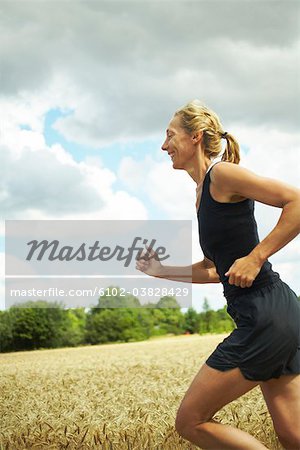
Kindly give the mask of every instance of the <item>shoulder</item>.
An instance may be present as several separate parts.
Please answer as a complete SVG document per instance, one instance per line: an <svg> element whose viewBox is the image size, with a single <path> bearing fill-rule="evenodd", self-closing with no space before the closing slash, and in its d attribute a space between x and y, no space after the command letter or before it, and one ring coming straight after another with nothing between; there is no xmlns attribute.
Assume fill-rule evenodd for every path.
<svg viewBox="0 0 300 450"><path fill-rule="evenodd" d="M227 182L228 178L230 178L235 177L233 178L239 177L243 179L245 175L252 174L254 175L254 173L247 169L237 164L232 163L227 161L220 161L212 167L211 172L210 170L211 179L213 182L217 182L221 180L226 180Z"/></svg>
<svg viewBox="0 0 300 450"><path fill-rule="evenodd" d="M251 172L244 168L236 164L229 162L224 161L220 161L211 168L210 173L210 178L212 186L212 189L215 193L216 197L223 197L223 201L226 199L234 202L243 200L248 197L241 194L238 186L244 184L248 174L251 174Z"/></svg>
<svg viewBox="0 0 300 450"><path fill-rule="evenodd" d="M221 161L217 164L215 164L211 170L210 177L212 183L218 188L224 191L235 193L239 192L239 188L248 182L253 183L257 182L258 180L263 178L257 175L253 172L246 168L236 164L229 162L225 161Z"/></svg>

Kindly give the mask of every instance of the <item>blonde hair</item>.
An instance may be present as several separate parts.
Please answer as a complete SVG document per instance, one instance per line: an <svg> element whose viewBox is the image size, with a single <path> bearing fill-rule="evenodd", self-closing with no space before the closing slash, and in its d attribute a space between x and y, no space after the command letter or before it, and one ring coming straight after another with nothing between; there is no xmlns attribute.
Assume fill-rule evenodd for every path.
<svg viewBox="0 0 300 450"><path fill-rule="evenodd" d="M176 111L174 115L180 117L182 127L187 133L192 134L202 131L203 133L202 144L206 155L211 159L217 158L222 151L221 139L226 138L226 147L221 159L222 161L226 161L238 164L240 161L240 152L238 143L232 135L224 131L219 118L216 113L207 107L198 100L193 100Z"/></svg>

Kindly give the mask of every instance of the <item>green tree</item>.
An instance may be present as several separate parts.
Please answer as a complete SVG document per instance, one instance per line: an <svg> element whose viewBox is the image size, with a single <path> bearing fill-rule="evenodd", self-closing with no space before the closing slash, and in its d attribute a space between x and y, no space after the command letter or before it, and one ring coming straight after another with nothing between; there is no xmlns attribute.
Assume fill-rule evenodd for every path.
<svg viewBox="0 0 300 450"><path fill-rule="evenodd" d="M121 331L118 324L116 316L113 309L104 309L99 311L95 310L90 312L87 316L86 327L85 340L87 343L94 344L104 343L117 341L120 339L120 335Z"/></svg>
<svg viewBox="0 0 300 450"><path fill-rule="evenodd" d="M157 308L157 307L156 303L154 307L151 306L147 311L150 316L150 319L152 322L151 336L161 336L167 333L167 331L165 327L164 326L165 313L163 308Z"/></svg>
<svg viewBox="0 0 300 450"><path fill-rule="evenodd" d="M84 308L72 308L65 311L65 320L61 327L60 340L60 346L70 346L72 347L84 344L85 342L86 318L86 314Z"/></svg>
<svg viewBox="0 0 300 450"><path fill-rule="evenodd" d="M92 344L96 344L110 342L123 341L127 342L131 341L147 339L151 334L152 324L150 315L138 309L122 308L117 308L113 309L104 309L95 313L88 314L86 328L86 341Z"/></svg>
<svg viewBox="0 0 300 450"><path fill-rule="evenodd" d="M191 307L190 306L184 316L185 322L185 330L192 334L194 333L198 333L200 328L200 317L196 310Z"/></svg>
<svg viewBox="0 0 300 450"><path fill-rule="evenodd" d="M235 326L234 322L228 314L226 310L226 306L216 311L210 309L208 301L206 299L204 311L199 314L200 318L200 333L218 333L229 332L233 330Z"/></svg>
<svg viewBox="0 0 300 450"><path fill-rule="evenodd" d="M11 319L12 339L13 350L25 350L54 347L59 347L60 345L61 334L65 323L65 311L56 303L49 303L41 300L36 302L31 301L18 305L12 306L9 311Z"/></svg>
<svg viewBox="0 0 300 450"><path fill-rule="evenodd" d="M180 310L180 308L163 308L162 310L164 314L160 327L166 334L168 333L177 335L182 334L184 333L185 329L185 319L183 314Z"/></svg>
<svg viewBox="0 0 300 450"><path fill-rule="evenodd" d="M13 347L13 338L12 329L11 316L9 312L10 311L0 311L0 352L12 351Z"/></svg>
<svg viewBox="0 0 300 450"><path fill-rule="evenodd" d="M217 325L215 329L215 332L219 333L232 331L235 327L235 323L234 322L227 312L226 308L228 307L224 306L223 308L218 310L217 312L218 318Z"/></svg>
<svg viewBox="0 0 300 450"><path fill-rule="evenodd" d="M155 320L155 316L151 313L154 310L150 310L144 308L140 310L136 310L136 318L138 322L143 330L143 335L147 338L151 337L154 333Z"/></svg>
<svg viewBox="0 0 300 450"><path fill-rule="evenodd" d="M203 305L202 307L203 311L200 315L200 332L203 333L207 333L212 331L212 329L213 311L211 309L207 298L205 296L204 300Z"/></svg>

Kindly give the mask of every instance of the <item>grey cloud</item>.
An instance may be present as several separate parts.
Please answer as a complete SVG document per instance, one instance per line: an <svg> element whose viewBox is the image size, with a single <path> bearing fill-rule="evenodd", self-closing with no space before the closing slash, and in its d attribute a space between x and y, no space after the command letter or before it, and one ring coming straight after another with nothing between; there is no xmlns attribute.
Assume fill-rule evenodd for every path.
<svg viewBox="0 0 300 450"><path fill-rule="evenodd" d="M57 2L57 8L50 2L2 2L0 7L8 20L1 22L5 42L2 52L2 95L14 95L21 90L32 92L49 84L57 72L76 85L79 106L73 116L60 119L55 126L69 139L97 147L103 143L124 138L143 138L162 132L174 109L196 96L203 100L229 122L234 121L253 124L270 124L293 131L297 129L299 120L299 63L297 59L299 40L299 3L295 1L228 1L156 2L95 2L91 1Z"/></svg>
<svg viewBox="0 0 300 450"><path fill-rule="evenodd" d="M29 209L36 209L45 213L58 217L70 213L74 214L83 212L92 212L102 208L104 203L100 196L93 187L89 186L85 177L76 166L64 165L58 162L54 155L47 151L42 150L37 152L33 152L29 150L24 150L19 159L15 160L12 156L9 150L2 147L1 152L0 177L0 190L2 194L2 198L0 198L0 208L4 217L9 218L19 217L23 213Z"/></svg>

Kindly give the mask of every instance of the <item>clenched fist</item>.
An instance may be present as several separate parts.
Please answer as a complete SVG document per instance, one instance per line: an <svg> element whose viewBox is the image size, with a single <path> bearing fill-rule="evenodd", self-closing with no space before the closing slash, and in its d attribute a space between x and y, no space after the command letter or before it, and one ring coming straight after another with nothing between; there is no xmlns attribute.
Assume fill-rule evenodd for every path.
<svg viewBox="0 0 300 450"><path fill-rule="evenodd" d="M224 275L229 277L228 283L242 288L250 287L260 271L262 265L256 258L251 255L247 255L246 257L243 257L236 260Z"/></svg>
<svg viewBox="0 0 300 450"><path fill-rule="evenodd" d="M146 247L146 253L145 251L141 254L140 258L136 260L136 269L147 274L147 275L154 276L159 276L159 275L162 271L162 265L158 259L159 259L157 253L150 248L151 247Z"/></svg>

